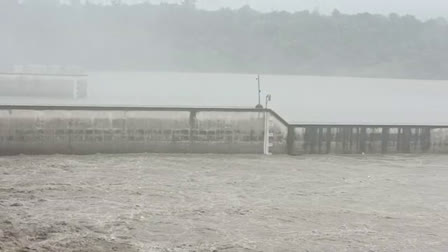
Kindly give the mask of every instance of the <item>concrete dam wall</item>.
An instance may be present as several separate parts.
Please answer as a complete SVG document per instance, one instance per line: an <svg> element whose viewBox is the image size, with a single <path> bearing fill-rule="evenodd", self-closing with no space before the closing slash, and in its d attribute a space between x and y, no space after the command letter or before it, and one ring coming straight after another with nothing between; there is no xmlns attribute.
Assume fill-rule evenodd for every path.
<svg viewBox="0 0 448 252"><path fill-rule="evenodd" d="M182 108L147 108L73 107L35 107L16 106L0 108L0 154L4 155L17 154L51 154L55 153L78 154L109 153L134 153L151 152L182 153L263 153L264 133L264 111L247 109L204 109ZM272 149L273 153L287 153L287 127L273 118L271 122L272 133L271 140L273 144Z"/></svg>
<svg viewBox="0 0 448 252"><path fill-rule="evenodd" d="M295 155L306 154L358 154L362 153L371 154L417 153L448 153L448 128L440 126L395 126L341 125L297 125L290 126L289 147L289 154Z"/></svg>
<svg viewBox="0 0 448 252"><path fill-rule="evenodd" d="M0 109L0 155L25 154L55 154L134 153L230 153L234 154L243 153L262 154L265 141L265 128L267 124L269 148L273 154L288 154L292 155L333 153L338 154L448 153L448 126L428 126L322 125L290 125L276 113L271 110L222 108L172 108L126 107L46 106L24 106L2 105ZM269 119L265 125L266 113Z"/></svg>

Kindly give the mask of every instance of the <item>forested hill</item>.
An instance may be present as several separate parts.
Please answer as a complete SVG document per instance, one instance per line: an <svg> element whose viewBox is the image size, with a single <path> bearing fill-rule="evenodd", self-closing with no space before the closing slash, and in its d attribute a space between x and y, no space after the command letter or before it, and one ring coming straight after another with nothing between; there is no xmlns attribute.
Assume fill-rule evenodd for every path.
<svg viewBox="0 0 448 252"><path fill-rule="evenodd" d="M336 11L330 16L323 16L316 13L305 12L289 13L285 12L259 13L247 7L237 10L206 11L195 9L192 4L170 5L166 4L158 5L143 4L135 5L115 5L110 6L90 5L59 5L50 0L42 1L29 0L19 5L13 0L0 0L0 66L4 67L19 64L40 64L79 65L91 71L106 70L192 71L209 72L238 72L287 74L357 76L432 79L448 79L448 24L443 18L423 22L411 16L361 14L357 15L345 15Z"/></svg>

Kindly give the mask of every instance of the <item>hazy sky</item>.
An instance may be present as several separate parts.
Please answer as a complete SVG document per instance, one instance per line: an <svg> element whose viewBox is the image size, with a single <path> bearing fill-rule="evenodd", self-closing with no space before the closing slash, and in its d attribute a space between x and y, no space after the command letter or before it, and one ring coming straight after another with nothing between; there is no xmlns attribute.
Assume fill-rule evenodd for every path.
<svg viewBox="0 0 448 252"><path fill-rule="evenodd" d="M442 16L443 17L448 17L448 0L197 0L199 8L213 9L225 7L237 8L247 4L254 8L262 11L283 10L293 11L302 10L311 10L318 9L322 13L330 13L336 8L345 13L355 13L366 12L386 14L393 12L401 14L412 14L424 19L429 18ZM129 3L146 2L158 3L162 2L173 3L180 2L183 0L122 0ZM109 0L95 0L98 1L111 1Z"/></svg>

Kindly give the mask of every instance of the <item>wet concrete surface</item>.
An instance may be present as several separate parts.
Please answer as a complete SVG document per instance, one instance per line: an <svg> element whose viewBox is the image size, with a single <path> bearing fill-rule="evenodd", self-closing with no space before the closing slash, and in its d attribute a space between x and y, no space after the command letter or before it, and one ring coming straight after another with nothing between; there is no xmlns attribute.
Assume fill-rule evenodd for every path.
<svg viewBox="0 0 448 252"><path fill-rule="evenodd" d="M268 157L252 155L174 155L135 154L131 155L49 156L23 156L0 157L0 251L448 251L448 156L427 155L365 156L276 156Z"/></svg>

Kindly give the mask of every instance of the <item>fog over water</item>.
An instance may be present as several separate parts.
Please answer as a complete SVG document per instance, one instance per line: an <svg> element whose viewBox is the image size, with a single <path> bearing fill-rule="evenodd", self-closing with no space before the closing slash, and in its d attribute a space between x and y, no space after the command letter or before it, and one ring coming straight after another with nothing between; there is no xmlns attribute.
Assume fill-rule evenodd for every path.
<svg viewBox="0 0 448 252"><path fill-rule="evenodd" d="M448 251L448 0L56 0L0 0L0 251L93 252L126 251L430 251Z"/></svg>
<svg viewBox="0 0 448 252"><path fill-rule="evenodd" d="M261 76L263 96L267 93L271 94L273 98L271 106L290 122L369 123L415 123L420 124L448 122L448 113L445 109L448 105L446 97L448 90L448 81L397 80L385 79L297 76L273 75ZM241 106L254 107L257 102L257 91L256 76L249 74L200 74L178 73L106 73L92 73L90 79L91 87L90 91L91 97L101 97L106 89L109 96L103 99L104 103L113 102L152 105L225 106ZM122 97L122 99L109 99L112 97Z"/></svg>
<svg viewBox="0 0 448 252"><path fill-rule="evenodd" d="M269 106L290 122L305 123L333 123L408 124L448 124L448 116L446 95L448 91L448 81L407 80L362 78L272 75L261 75L262 92L262 100L267 93L272 94L272 101ZM81 100L68 100L25 98L0 98L1 103L28 104L85 104L157 106L228 107L254 107L257 103L257 86L256 75L252 74L179 73L159 72L91 72L89 76L89 98Z"/></svg>
<svg viewBox="0 0 448 252"><path fill-rule="evenodd" d="M42 65L79 66L88 72L88 98L77 100L34 98L0 97L2 104L64 104L225 107L254 107L257 103L256 72L278 75L262 74L263 101L266 94L272 94L271 107L289 122L310 123L415 124L448 124L447 97L448 89L448 24L442 20L421 21L411 16L388 15L393 12L425 18L442 16L448 14L448 2L440 0L414 1L402 0L389 1L321 0L208 0L186 1L179 5L123 5L146 2L155 3L181 3L181 0L145 1L138 0L90 1L88 5L74 4L86 1L64 1L74 5L61 5L56 1L25 1L23 5L11 0L1 3L0 27L4 28L5 39L0 41L0 69L16 65ZM260 13L247 9L232 11L202 11L228 7L237 9L245 5L263 12L282 10L290 11L313 10L317 13ZM384 15L350 15L361 12L380 13ZM372 78L333 77L329 76L381 77L385 79ZM315 15L332 13L335 8L340 10L329 16ZM112 7L99 4L116 3ZM416 79L435 79L430 81ZM311 77L316 75L329 77Z"/></svg>

